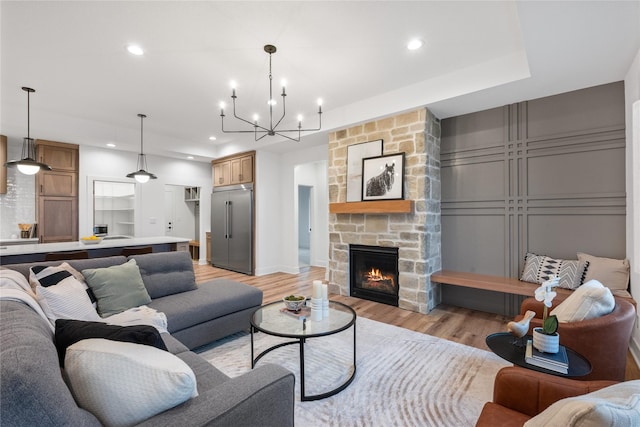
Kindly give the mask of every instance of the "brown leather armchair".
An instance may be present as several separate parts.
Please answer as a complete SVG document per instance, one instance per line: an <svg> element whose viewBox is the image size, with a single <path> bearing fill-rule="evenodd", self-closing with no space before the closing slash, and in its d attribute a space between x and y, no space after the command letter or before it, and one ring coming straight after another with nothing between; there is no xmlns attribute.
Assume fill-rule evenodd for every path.
<svg viewBox="0 0 640 427"><path fill-rule="evenodd" d="M589 360L593 369L590 374L578 379L583 380L603 380L624 381L627 358L628 348L635 319L635 307L625 299L615 297L616 304L614 310L610 313L601 317L577 322L565 323L560 323L558 329L560 336L560 344L577 352ZM542 326L543 303L532 298L526 298L521 305L521 314L515 319L520 320L527 310L536 311L536 316L530 322L529 334L532 334L532 328ZM561 302L554 300L555 306Z"/></svg>
<svg viewBox="0 0 640 427"><path fill-rule="evenodd" d="M508 427L515 426L521 426L531 418L543 411L552 404L561 399L586 394L617 383L616 381L582 381L545 374L539 372L518 367L507 367L502 369L497 373L494 383L493 402L487 402L484 406L476 424L477 427L494 426Z"/></svg>

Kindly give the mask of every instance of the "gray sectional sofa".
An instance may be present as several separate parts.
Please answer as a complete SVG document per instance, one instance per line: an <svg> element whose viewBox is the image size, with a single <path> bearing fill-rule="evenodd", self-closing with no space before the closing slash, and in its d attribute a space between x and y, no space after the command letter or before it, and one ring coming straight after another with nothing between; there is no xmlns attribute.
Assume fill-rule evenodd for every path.
<svg viewBox="0 0 640 427"><path fill-rule="evenodd" d="M262 302L262 292L248 285L228 280L216 280L196 285L192 262L187 252L167 252L132 256L137 262L145 286L152 300L149 306L165 313L167 317L169 334L163 332L162 337L169 351L188 364L196 376L198 396L144 421L141 425L158 426L201 426L208 425L251 426L292 426L294 406L294 375L280 366L266 364L236 378L230 378L190 350L236 332L248 329L250 315ZM0 299L0 425L82 426L101 424L95 416L77 405L63 378L54 341L54 335L44 319L25 303ZM68 260L69 264L79 271L90 268L101 268L121 264L128 260L124 256L82 260ZM8 265L2 267L13 269L28 277L30 267L36 265L59 265L62 261Z"/></svg>

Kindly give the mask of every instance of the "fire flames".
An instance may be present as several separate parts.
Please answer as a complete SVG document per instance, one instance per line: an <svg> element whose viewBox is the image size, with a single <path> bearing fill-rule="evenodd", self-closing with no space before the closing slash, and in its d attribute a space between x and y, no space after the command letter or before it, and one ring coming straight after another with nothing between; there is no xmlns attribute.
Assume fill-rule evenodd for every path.
<svg viewBox="0 0 640 427"><path fill-rule="evenodd" d="M380 270L376 268L372 268L369 272L367 272L366 276L369 281L379 281L387 279L389 279L383 275Z"/></svg>

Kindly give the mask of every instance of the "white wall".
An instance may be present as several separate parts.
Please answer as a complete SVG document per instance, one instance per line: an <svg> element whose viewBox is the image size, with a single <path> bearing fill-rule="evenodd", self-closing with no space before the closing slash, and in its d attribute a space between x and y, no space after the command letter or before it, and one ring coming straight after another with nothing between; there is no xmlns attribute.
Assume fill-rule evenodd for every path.
<svg viewBox="0 0 640 427"><path fill-rule="evenodd" d="M314 199L311 203L315 206L311 253L311 265L326 266L328 247L328 192L326 175L328 150L326 144L307 148L302 141L301 145L292 145L292 150L282 155L258 150L256 154L256 275L263 275L281 271L294 274L299 272L298 261L298 221L297 216L298 184L314 186ZM299 174L295 171L301 166Z"/></svg>
<svg viewBox="0 0 640 427"><path fill-rule="evenodd" d="M282 261L283 235L286 231L282 227L282 190L280 164L281 160L279 155L264 151L256 151L255 200L256 233L255 238L256 245L255 274L259 276L276 272L283 271Z"/></svg>
<svg viewBox="0 0 640 427"><path fill-rule="evenodd" d="M640 105L636 106L636 115L634 123L634 103L637 104L640 99L640 50L636 56L625 78L626 128L626 180L627 202L627 216L626 220L627 236L626 251L631 267L631 294L637 302L640 297L640 110ZM631 344L631 351L637 363L640 364L640 316L633 330Z"/></svg>
<svg viewBox="0 0 640 427"><path fill-rule="evenodd" d="M212 185L212 169L210 163L206 163L160 157L147 155L148 170L159 178L143 184L136 183L136 224L135 231L136 237L165 236L164 199L165 184L184 186L201 186L199 240L204 243L206 239L205 232L210 230L210 205ZM137 154L87 146L81 146L79 154L80 159L79 182L79 235L91 235L93 223L92 214L91 180L95 178L136 181L124 177L136 168ZM199 264L206 264L206 250L201 250Z"/></svg>
<svg viewBox="0 0 640 427"><path fill-rule="evenodd" d="M311 230L310 265L316 266L326 267L328 256L328 192L327 166L327 160L309 162L294 167L295 179L295 206L298 206L298 194L297 189L299 185L303 185L312 187L311 198ZM298 220L298 215L294 213L296 221ZM323 147L325 151L328 156L328 149Z"/></svg>

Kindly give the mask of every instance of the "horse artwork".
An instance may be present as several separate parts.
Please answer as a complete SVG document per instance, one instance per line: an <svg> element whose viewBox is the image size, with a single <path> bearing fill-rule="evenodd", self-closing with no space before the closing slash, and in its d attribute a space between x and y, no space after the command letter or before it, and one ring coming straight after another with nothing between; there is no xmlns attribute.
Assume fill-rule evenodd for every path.
<svg viewBox="0 0 640 427"><path fill-rule="evenodd" d="M363 159L362 188L362 201L375 200L400 200L404 198L404 172L405 152L387 155L367 158Z"/></svg>
<svg viewBox="0 0 640 427"><path fill-rule="evenodd" d="M385 163L385 166L383 172L367 181L366 192L366 196L371 197L384 196L393 187L395 175L395 162L390 165Z"/></svg>

